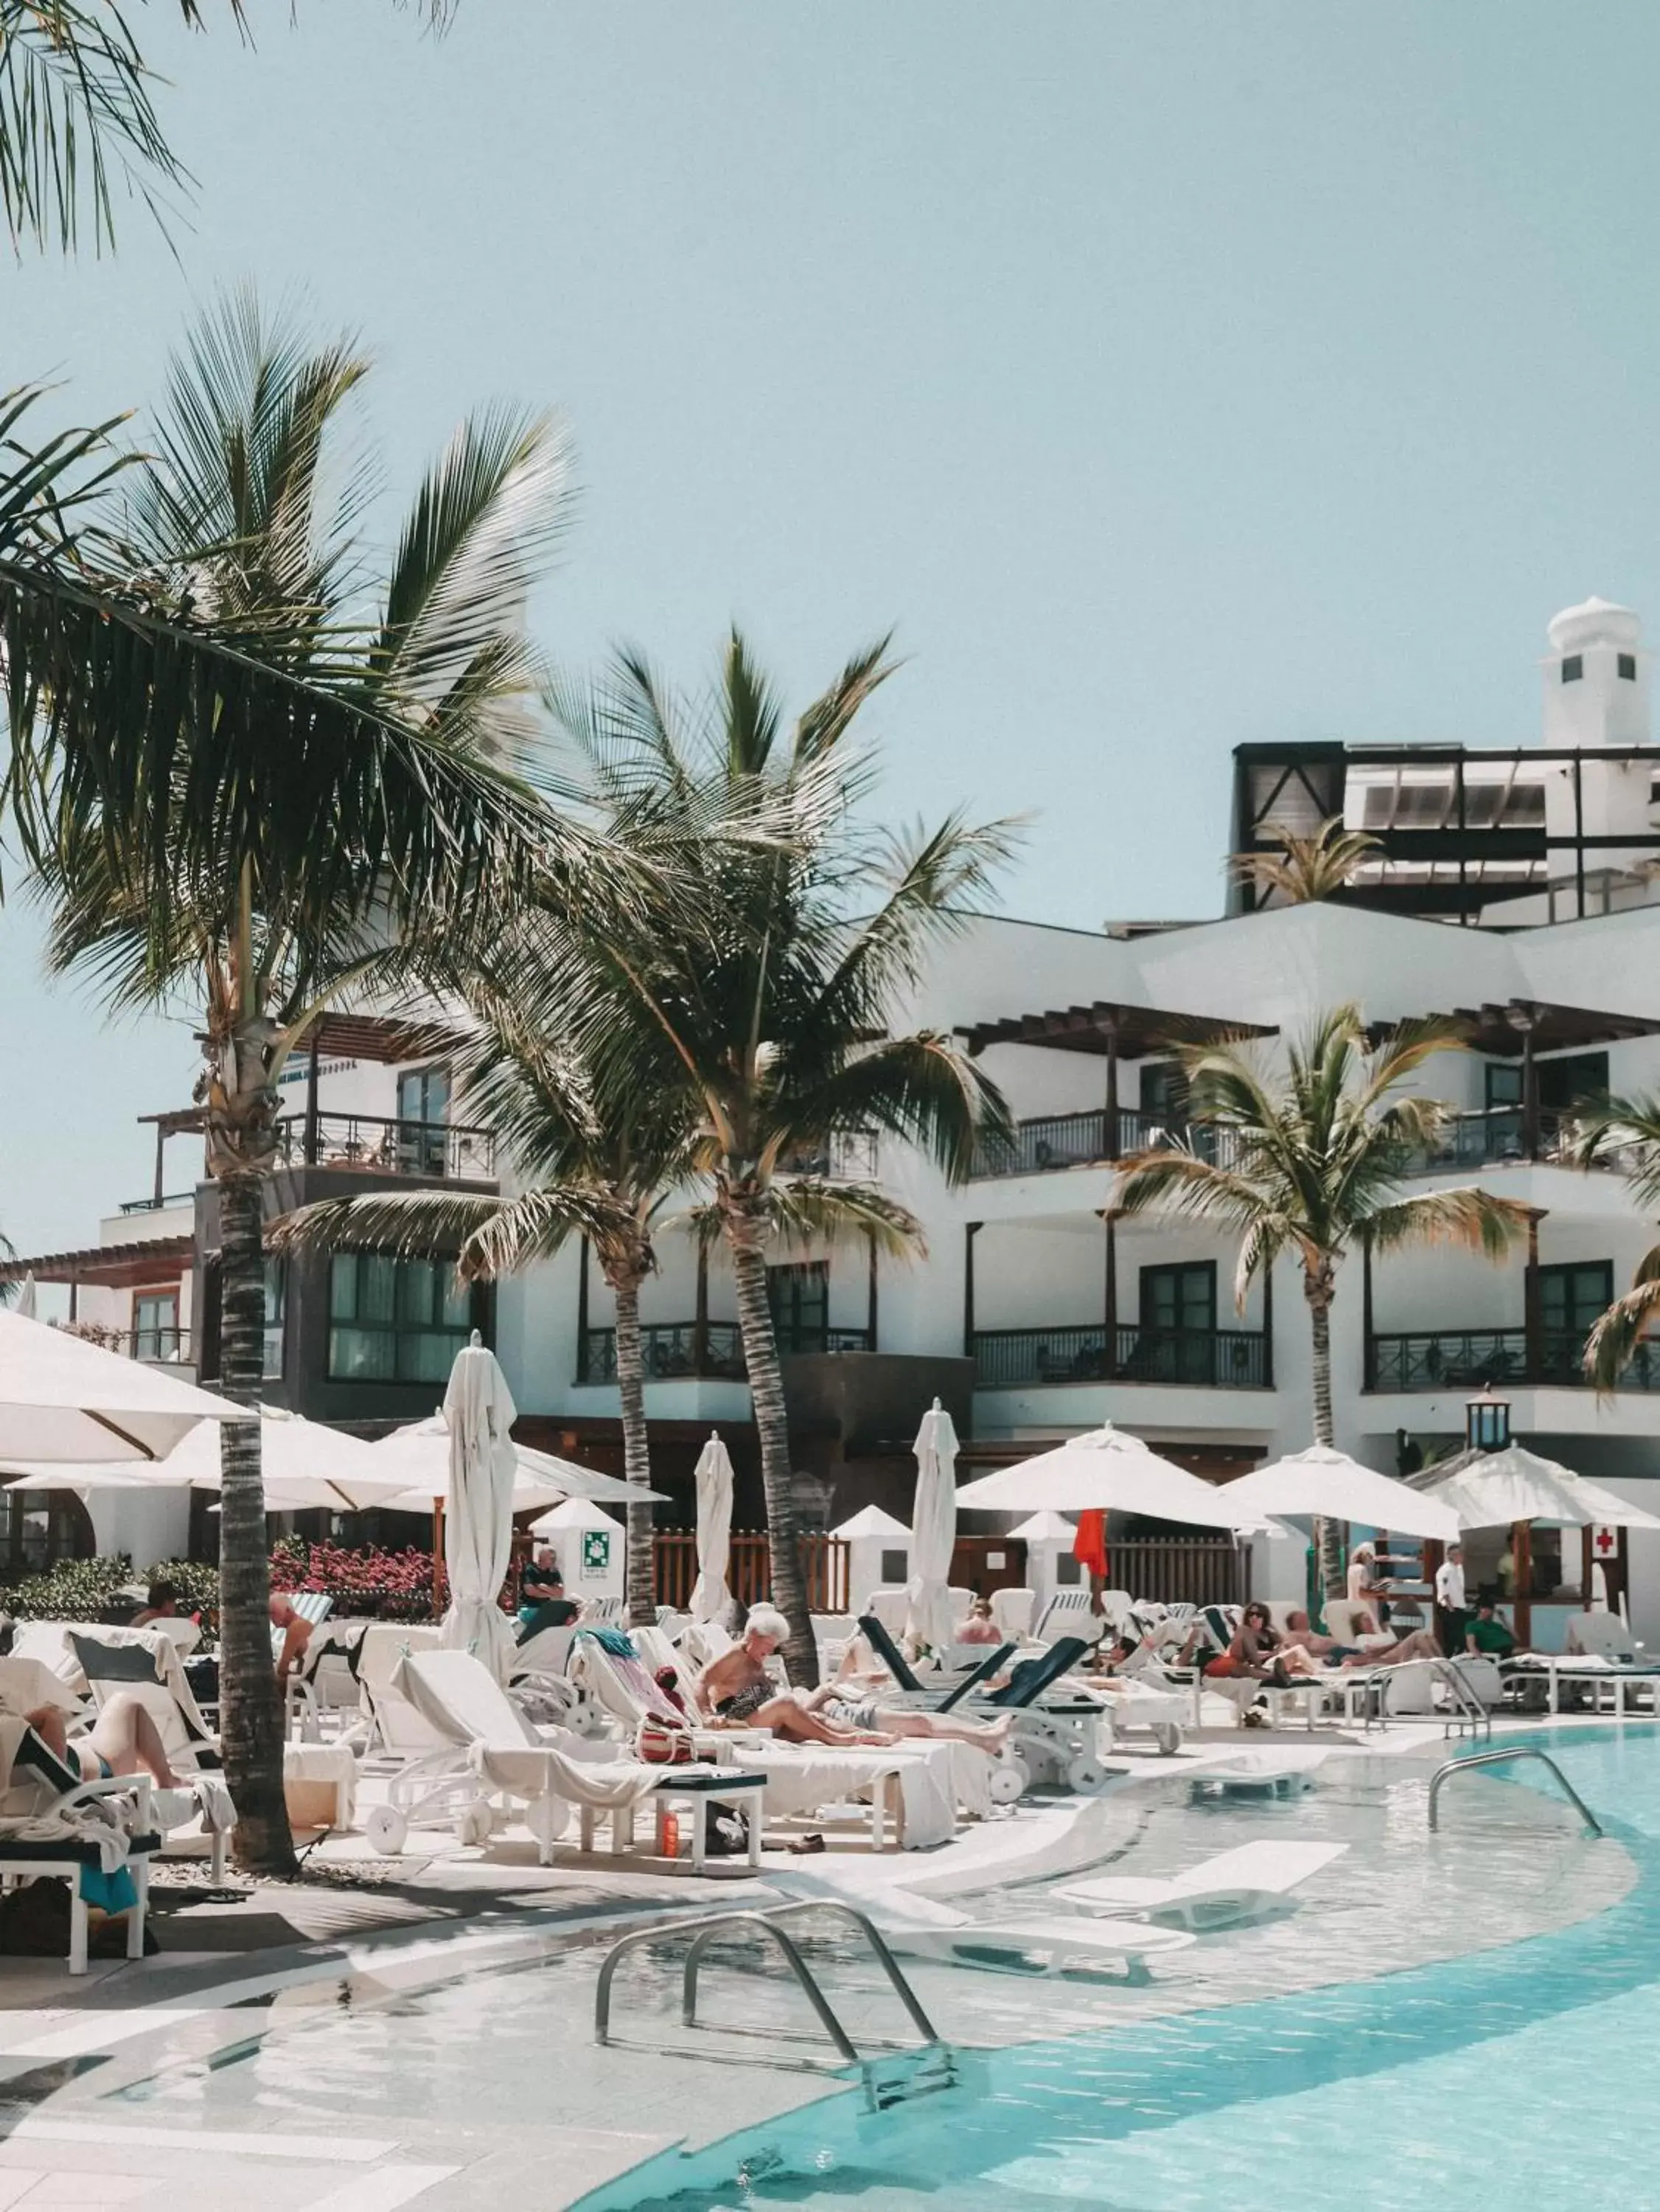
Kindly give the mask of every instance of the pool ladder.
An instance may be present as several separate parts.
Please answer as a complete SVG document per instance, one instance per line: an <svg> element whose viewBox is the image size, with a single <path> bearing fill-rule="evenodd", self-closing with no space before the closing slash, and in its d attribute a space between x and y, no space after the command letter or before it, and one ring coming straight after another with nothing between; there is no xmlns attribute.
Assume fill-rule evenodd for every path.
<svg viewBox="0 0 1660 2212"><path fill-rule="evenodd" d="M867 1914L834 1899L808 1899L765 1910L739 1910L656 1925L623 1936L609 1951L600 1970L595 1997L595 2036L601 2046L610 2044L611 1990L619 1963L633 1949L685 1937L691 1938L682 1972L682 2019L685 2027L696 2027L699 1971L708 1948L721 1936L748 1929L760 1931L776 1947L808 1997L821 2026L845 2063L863 2066L879 2102L895 2101L902 2091L898 2085L872 2083L867 2057L859 2051L829 2002L815 1973L783 1922L828 1914L851 1923L862 1935L923 2041L924 2053L945 2055L947 2080L927 2086L948 2086L951 2073L948 2051L886 1942ZM884 2051L912 2051L912 2046L881 2042L874 2047Z"/></svg>
<svg viewBox="0 0 1660 2212"><path fill-rule="evenodd" d="M1581 1817L1590 1834L1600 1838L1604 1832L1600 1823L1549 1753L1532 1746L1518 1746L1486 1751L1465 1759L1450 1760L1437 1770L1430 1780L1428 1823L1432 1831L1438 1829L1438 1801L1442 1786L1452 1774L1524 1759L1535 1759L1548 1768Z"/></svg>

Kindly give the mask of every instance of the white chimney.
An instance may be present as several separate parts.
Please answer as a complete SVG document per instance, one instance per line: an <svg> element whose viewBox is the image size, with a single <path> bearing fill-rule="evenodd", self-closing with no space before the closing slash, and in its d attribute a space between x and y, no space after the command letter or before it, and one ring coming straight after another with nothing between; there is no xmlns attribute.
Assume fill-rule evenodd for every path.
<svg viewBox="0 0 1660 2212"><path fill-rule="evenodd" d="M1548 624L1549 652L1543 659L1543 737L1546 745L1574 748L1645 745L1650 742L1649 654L1642 648L1642 621L1633 611L1594 597L1555 616Z"/></svg>

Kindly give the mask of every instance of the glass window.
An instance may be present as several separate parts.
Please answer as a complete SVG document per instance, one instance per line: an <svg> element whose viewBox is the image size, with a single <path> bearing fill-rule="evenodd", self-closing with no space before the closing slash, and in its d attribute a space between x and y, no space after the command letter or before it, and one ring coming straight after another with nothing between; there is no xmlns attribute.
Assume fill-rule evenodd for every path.
<svg viewBox="0 0 1660 2212"><path fill-rule="evenodd" d="M1485 1068L1487 1107L1490 1110L1523 1104L1523 1071L1519 1061L1487 1062Z"/></svg>
<svg viewBox="0 0 1660 2212"><path fill-rule="evenodd" d="M1215 1326L1216 1270L1215 1262L1144 1267L1140 1271L1141 1322L1144 1329L1213 1332Z"/></svg>
<svg viewBox="0 0 1660 2212"><path fill-rule="evenodd" d="M1578 1337L1587 1333L1613 1300L1612 1261L1604 1261L1542 1266L1538 1272L1541 1322L1547 1333L1560 1332Z"/></svg>
<svg viewBox="0 0 1660 2212"><path fill-rule="evenodd" d="M133 1357L144 1361L170 1361L179 1358L179 1302L177 1291L140 1293L133 1300Z"/></svg>
<svg viewBox="0 0 1660 2212"><path fill-rule="evenodd" d="M441 1065L403 1073L398 1077L397 1098L399 1164L403 1172L441 1176L445 1174L447 1152L446 1128L451 1092L449 1069Z"/></svg>
<svg viewBox="0 0 1660 2212"><path fill-rule="evenodd" d="M1142 1069L1140 1085L1141 1109L1143 1117L1167 1127L1179 1127L1186 1121L1189 1099L1187 1073L1179 1061L1149 1061Z"/></svg>
<svg viewBox="0 0 1660 2212"><path fill-rule="evenodd" d="M442 1383L473 1327L473 1297L470 1286L454 1285L452 1267L445 1261L396 1260L389 1255L346 1253L334 1255L330 1272L329 1372L331 1379Z"/></svg>
<svg viewBox="0 0 1660 2212"><path fill-rule="evenodd" d="M825 1261L769 1267L767 1273L768 1292L779 1348L781 1352L822 1352L827 1343L828 1264Z"/></svg>
<svg viewBox="0 0 1660 2212"><path fill-rule="evenodd" d="M1637 673L1637 665L1635 654L1620 653L1617 657L1617 675L1620 679L1635 681Z"/></svg>
<svg viewBox="0 0 1660 2212"><path fill-rule="evenodd" d="M1557 1059L1542 1060L1536 1063L1536 1077L1541 1106L1551 1111L1567 1111L1584 1100L1606 1098L1609 1085L1609 1054L1604 1051L1573 1054Z"/></svg>
<svg viewBox="0 0 1660 2212"><path fill-rule="evenodd" d="M282 1259L267 1258L264 1271L264 1317L263 1379L281 1380L284 1367L287 1272L286 1264Z"/></svg>
<svg viewBox="0 0 1660 2212"><path fill-rule="evenodd" d="M1584 672L1583 656L1576 654L1565 657L1561 665L1561 679L1564 684L1582 679Z"/></svg>

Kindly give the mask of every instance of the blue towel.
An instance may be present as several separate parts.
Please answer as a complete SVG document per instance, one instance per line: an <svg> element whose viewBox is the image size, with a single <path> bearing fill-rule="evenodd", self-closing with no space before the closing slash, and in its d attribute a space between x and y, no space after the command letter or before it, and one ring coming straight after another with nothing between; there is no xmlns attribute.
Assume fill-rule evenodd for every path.
<svg viewBox="0 0 1660 2212"><path fill-rule="evenodd" d="M604 1626L591 1627L581 1627L576 1632L578 1635L592 1637L598 1642L602 1649L613 1657L638 1660L639 1655L626 1632L614 1626Z"/></svg>

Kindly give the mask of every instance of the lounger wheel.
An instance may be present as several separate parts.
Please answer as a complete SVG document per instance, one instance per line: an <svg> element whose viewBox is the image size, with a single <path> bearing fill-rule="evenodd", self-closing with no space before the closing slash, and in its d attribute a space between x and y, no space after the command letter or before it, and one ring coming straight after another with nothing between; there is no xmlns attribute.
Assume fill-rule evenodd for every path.
<svg viewBox="0 0 1660 2212"><path fill-rule="evenodd" d="M371 1808L365 1820L365 1832L367 1841L375 1850L388 1856L396 1856L401 1852L407 1839L409 1824L406 1816L397 1808L385 1803Z"/></svg>
<svg viewBox="0 0 1660 2212"><path fill-rule="evenodd" d="M1075 1794L1087 1796L1100 1794L1107 1785L1110 1778L1107 1771L1101 1762L1091 1753L1085 1753L1076 1755L1066 1767L1067 1786Z"/></svg>
<svg viewBox="0 0 1660 2212"><path fill-rule="evenodd" d="M1153 1734L1160 1756L1173 1756L1180 1750L1184 1739L1181 1725L1175 1723L1166 1723L1154 1724Z"/></svg>
<svg viewBox="0 0 1660 2212"><path fill-rule="evenodd" d="M1031 1782L1031 1771L1019 1757L1008 1757L993 1769L989 1782L989 1792L992 1803L1001 1805L1013 1804L1021 1797Z"/></svg>
<svg viewBox="0 0 1660 2212"><path fill-rule="evenodd" d="M478 1846L488 1841L494 1825L491 1809L487 1802L476 1801L463 1807L457 1819L455 1832L458 1841L464 1846Z"/></svg>

